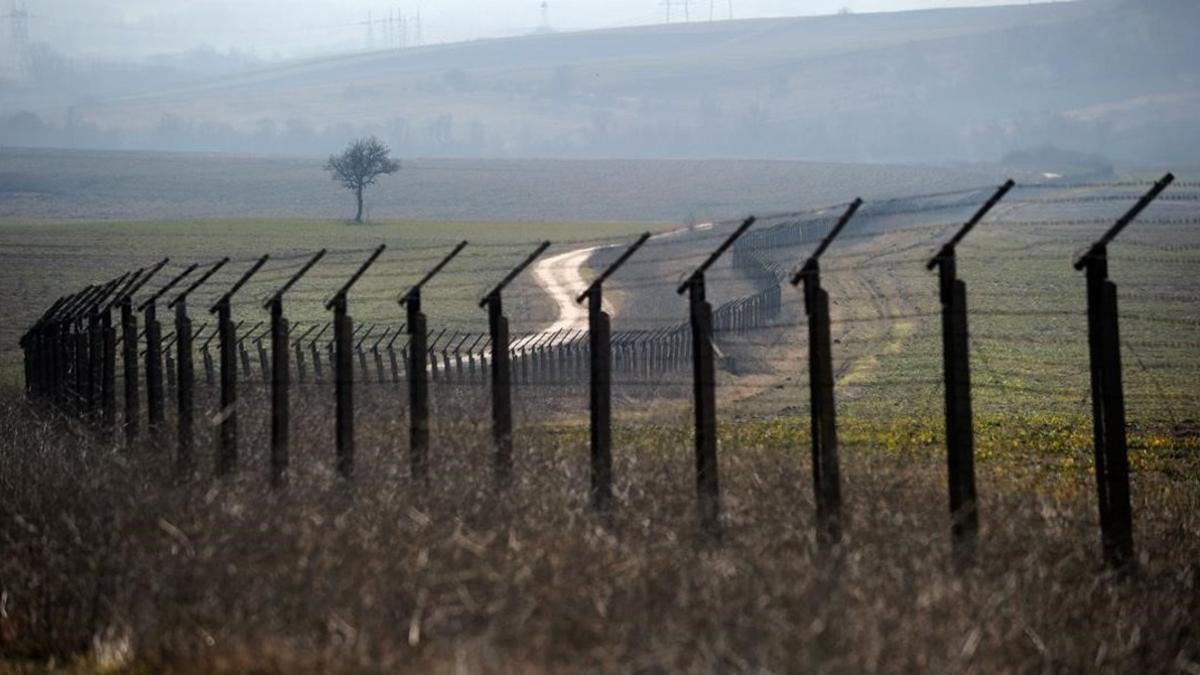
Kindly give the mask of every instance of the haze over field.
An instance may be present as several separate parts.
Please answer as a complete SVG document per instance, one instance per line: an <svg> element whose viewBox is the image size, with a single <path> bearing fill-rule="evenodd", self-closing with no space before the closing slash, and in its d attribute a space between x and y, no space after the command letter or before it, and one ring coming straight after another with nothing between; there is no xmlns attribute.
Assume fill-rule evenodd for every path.
<svg viewBox="0 0 1200 675"><path fill-rule="evenodd" d="M253 3L256 10L236 10L220 4L185 10L183 3L120 4L121 25L153 27L120 49L101 40L105 30L60 51L103 54L103 62L61 58L58 45L33 49L22 78L0 84L0 142L8 145L322 155L337 149L354 135L377 134L403 156L446 157L667 158L747 157L880 162L992 162L1044 145L1120 163L1161 164L1194 160L1200 147L1200 82L1200 5L1178 0L1108 0L876 13L865 10L925 8L930 2L848 3L856 14L707 21L707 3L690 4L691 22L663 23L665 7L637 5L655 14L638 20L630 3L553 4L543 31L536 3L497 5L487 12L474 11L462 0L421 10L425 26L454 26L417 47L408 23L403 50L394 20L372 29L373 50L364 50L365 26L355 26L345 41L297 38L297 25L330 10L320 3L301 3L274 34L252 28L278 8L274 2ZM741 2L738 16L837 11L837 3ZM116 64L117 54L168 47L159 38L194 19L195 33L169 41L176 54ZM583 32L555 32L556 18L573 14ZM282 61L249 49L269 35ZM338 10L359 23L369 7L352 3ZM94 0L80 5L80 15L103 16L104 4ZM507 33L528 35L441 44L431 42ZM216 17L238 18L220 31L213 28ZM375 15L397 17L382 7ZM211 48L194 51L203 39Z"/></svg>

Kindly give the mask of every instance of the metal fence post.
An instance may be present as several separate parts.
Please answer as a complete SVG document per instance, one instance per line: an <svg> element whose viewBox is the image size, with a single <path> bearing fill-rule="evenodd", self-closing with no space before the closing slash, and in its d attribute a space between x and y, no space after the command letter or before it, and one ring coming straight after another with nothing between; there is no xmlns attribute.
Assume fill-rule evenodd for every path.
<svg viewBox="0 0 1200 675"><path fill-rule="evenodd" d="M956 246L1015 185L1010 179L980 208L927 265L928 270L939 268L939 296L943 307L942 318L943 356L947 461L952 540L956 558L960 564L968 564L974 561L978 532L978 508L975 482L973 421L971 397L967 303L965 283L957 278L956 259Z"/></svg>
<svg viewBox="0 0 1200 675"><path fill-rule="evenodd" d="M325 381L323 368L321 363L320 350L317 342L332 325L327 322L312 339L309 346L313 364L314 379L315 383L320 384Z"/></svg>
<svg viewBox="0 0 1200 675"><path fill-rule="evenodd" d="M161 360L161 326L158 321L156 303L152 303L144 309L143 321L145 328L146 349L144 355L145 360L148 427L152 437L158 438L164 418L164 390Z"/></svg>
<svg viewBox="0 0 1200 675"><path fill-rule="evenodd" d="M713 314L711 305L706 301L705 273L755 222L755 217L749 217L678 287L677 294L689 293L689 320L692 330L696 481L698 496L698 507L701 527L710 536L720 536L720 504L715 391L715 367L713 343Z"/></svg>
<svg viewBox="0 0 1200 675"><path fill-rule="evenodd" d="M123 435L127 449L131 449L137 438L139 427L140 404L138 354L139 350L137 317L133 310L131 297L127 296L121 301L122 355L124 394Z"/></svg>
<svg viewBox="0 0 1200 675"><path fill-rule="evenodd" d="M479 307L487 309L491 342L491 353L493 441L495 446L494 471L496 483L503 488L510 483L513 465L512 448L512 411L508 319L504 316L501 295L504 288L550 246L550 241L545 241L519 265L509 272L501 282L479 301Z"/></svg>
<svg viewBox="0 0 1200 675"><path fill-rule="evenodd" d="M114 440L116 429L116 365L117 333L112 322L112 310L135 285L145 271L143 267L124 277L124 284L117 293L113 295L100 312L100 326L102 347L99 403L101 412L100 423L102 438L108 444Z"/></svg>
<svg viewBox="0 0 1200 675"><path fill-rule="evenodd" d="M305 339L318 327L314 324L293 341L294 357L296 362L297 380L298 384L306 384L307 372L305 358L305 353L302 344Z"/></svg>
<svg viewBox="0 0 1200 675"><path fill-rule="evenodd" d="M193 339L192 322L187 313L186 300L181 300L175 305L176 317L176 347L177 385L176 389L177 423L177 443L176 466L179 474L184 475L191 472L193 465L194 427L194 403L195 373L193 359Z"/></svg>
<svg viewBox="0 0 1200 675"><path fill-rule="evenodd" d="M603 283L639 249L649 240L651 234L645 233L607 268L591 285L576 297L577 304L586 299L588 303L590 358L590 383L591 503L594 510L606 517L611 514L613 501L612 483L613 477L611 438L611 318L603 309Z"/></svg>
<svg viewBox="0 0 1200 675"><path fill-rule="evenodd" d="M832 345L828 294L821 286L819 263L820 257L853 216L863 202L857 198L850 206L799 271L793 275L792 286L804 281L804 302L809 331L809 362L812 462L814 489L817 507L817 530L818 540L825 548L840 542L842 530L840 479L832 362Z"/></svg>
<svg viewBox="0 0 1200 675"><path fill-rule="evenodd" d="M696 277L688 281L689 305L689 314L693 337L693 383L696 477L700 520L703 528L713 534L720 533L720 519L719 469L717 459L715 384L715 370L713 346L712 306L706 301L704 277Z"/></svg>
<svg viewBox="0 0 1200 675"><path fill-rule="evenodd" d="M177 417L176 470L179 477L189 477L194 469L194 445L195 375L193 355L193 345L196 334L192 330L192 323L187 310L187 298L228 262L230 258L224 258L216 263L186 289L173 299L168 306L175 309L177 385L176 391Z"/></svg>
<svg viewBox="0 0 1200 675"><path fill-rule="evenodd" d="M1107 563L1116 568L1127 568L1134 563L1134 550L1124 396L1121 369L1116 285L1108 279L1107 245L1174 181L1174 176L1168 172L1082 256L1073 264L1076 271L1086 271L1087 288L1089 349L1097 488L1103 552Z"/></svg>
<svg viewBox="0 0 1200 675"><path fill-rule="evenodd" d="M427 478L427 458L429 434L429 409L428 398L427 329L425 316L421 311L420 289L414 289L407 298L407 322L409 333L408 354L408 388L410 413L410 470L413 480L423 480Z"/></svg>
<svg viewBox="0 0 1200 675"><path fill-rule="evenodd" d="M157 319L157 302L159 298L189 275L198 265L192 264L143 302L139 309L144 316L146 348L145 352L146 388L148 427L152 437L156 440L159 438L165 418L165 401L163 381L161 345L162 341L161 325Z"/></svg>
<svg viewBox="0 0 1200 675"><path fill-rule="evenodd" d="M354 461L354 434L353 387L354 383L352 341L353 322L347 311L347 301L345 295L340 295L335 298L333 305L334 316L333 325L335 352L334 364L335 392L335 404L336 468L339 474L346 478L352 477Z"/></svg>
<svg viewBox="0 0 1200 675"><path fill-rule="evenodd" d="M589 331L591 351L591 384L590 388L591 420L591 495L593 508L601 513L611 512L612 499L611 404L611 328L610 317L602 309L602 290L598 284L588 296L589 310Z"/></svg>
<svg viewBox="0 0 1200 675"><path fill-rule="evenodd" d="M218 421L220 426L217 441L215 470L216 476L225 476L236 472L238 467L238 423L237 352L238 346L237 329L232 320L231 299L268 260L269 256L263 254L242 276L210 309L210 313L217 314L218 323L220 371L221 388Z"/></svg>
<svg viewBox="0 0 1200 675"><path fill-rule="evenodd" d="M354 384L353 364L354 336L353 321L348 312L347 295L352 287L385 250L386 245L380 245L349 279L325 305L326 310L332 310L334 314L333 324L335 353L334 357L335 409L336 470L343 478L350 479L353 474L355 453L353 388Z"/></svg>
<svg viewBox="0 0 1200 675"><path fill-rule="evenodd" d="M218 446L215 467L217 476L226 475L236 470L238 457L237 420L237 382L235 345L236 341L236 334L232 319L230 303L226 300L217 306L219 364L220 380L220 397Z"/></svg>

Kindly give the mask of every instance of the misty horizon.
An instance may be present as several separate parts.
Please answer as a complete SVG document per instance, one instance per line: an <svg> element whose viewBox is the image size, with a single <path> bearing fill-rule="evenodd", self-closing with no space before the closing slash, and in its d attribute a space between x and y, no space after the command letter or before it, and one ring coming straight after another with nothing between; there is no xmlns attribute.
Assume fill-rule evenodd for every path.
<svg viewBox="0 0 1200 675"><path fill-rule="evenodd" d="M6 62L12 59L16 30L12 15L25 9L29 42L49 47L65 56L87 60L134 60L201 50L241 54L268 61L386 48L397 43L433 45L530 34L547 31L571 32L658 24L828 15L843 11L870 13L940 8L1027 4L1004 0L765 0L679 0L664 1L622 0L603 4L582 0L564 0L543 3L539 0L500 0L487 5L496 11L481 12L475 0L447 0L434 4L410 0L354 0L338 3L309 1L297 3L268 0L242 3L225 1L194 3L178 0L10 0L12 7L4 7L8 29L0 32ZM1035 0L1045 2L1075 0Z"/></svg>
<svg viewBox="0 0 1200 675"><path fill-rule="evenodd" d="M43 41L39 32L55 24L54 0L30 0L20 57L0 79L0 145L75 149L193 151L254 155L323 156L358 137L377 136L405 158L771 159L880 163L1029 162L1105 171L1115 164L1142 165L1189 161L1200 153L1200 93L1194 77L1200 65L1200 7L1182 0L1085 0L1020 3L901 0L797 2L782 0L650 3L655 14L624 14L634 3L548 2L507 1L508 11L471 12L468 0L455 0L402 17L397 8L373 10L370 0L338 6L346 22L332 24L327 3L304 2L281 13L275 0L248 5L83 1L70 16L93 17L88 37L68 31L57 41ZM109 52L99 45L106 25L149 27ZM169 52L126 61L77 59L69 53L149 54L177 30ZM267 15L279 17L270 58L251 45ZM292 29L306 22L332 28L307 41ZM521 38L472 39L507 32ZM456 25L453 33L439 32L438 25Z"/></svg>

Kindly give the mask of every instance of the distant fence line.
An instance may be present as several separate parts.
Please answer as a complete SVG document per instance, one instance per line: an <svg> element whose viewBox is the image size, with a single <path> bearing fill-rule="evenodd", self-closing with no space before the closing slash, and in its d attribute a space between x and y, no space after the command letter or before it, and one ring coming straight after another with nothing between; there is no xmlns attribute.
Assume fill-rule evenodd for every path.
<svg viewBox="0 0 1200 675"><path fill-rule="evenodd" d="M408 385L414 478L426 480L429 414L427 381L486 387L492 395L496 480L506 482L512 471L511 387L519 383L569 384L590 378L592 504L603 518L612 511L611 392L614 374L654 382L659 375L690 369L695 412L696 475L701 525L712 536L720 535L720 495L717 471L715 374L718 342L780 324L783 285L803 286L808 342L812 456L819 540L830 546L840 541L842 524L828 292L821 285L820 257L861 210L903 214L979 204L980 190L942 193L902 203L864 204L861 200L819 213L787 214L755 229L756 218L743 220L676 289L689 297L689 320L652 329L613 332L602 302L602 284L647 242L647 233L614 262L576 299L589 305L589 328L510 335L502 301L504 288L550 246L545 241L478 302L490 316L488 333L428 329L421 305L421 289L467 245L464 241L400 299L409 312L404 323L354 325L348 310L348 294L385 249L375 249L324 306L334 314L331 323L288 324L283 307L287 292L327 253L323 250L300 262L264 305L271 319L248 327L232 318L231 301L269 259L260 257L210 308L216 323L193 328L187 298L229 261L218 261L184 288L194 264L134 307L134 297L167 263L135 271L57 300L22 338L27 397L87 423L102 439L115 443L119 429L131 449L141 434L141 400L147 403L147 429L157 438L165 426L168 397L175 400L179 469L191 469L198 355L204 385L220 393L217 473L236 471L238 454L237 420L239 383L260 382L271 387L272 482L286 484L290 419L289 387L293 384L333 384L336 407L337 470L348 479L353 476L355 383ZM1107 245L1174 181L1168 173L1074 263L1086 276L1096 471L1103 547L1107 562L1123 569L1134 559L1116 285L1108 280ZM956 246L1015 186L1010 180L991 196L925 266L938 270L942 321L943 378L953 540L959 561L971 562L978 533L965 282L958 280ZM728 251L735 274L752 285L753 293L713 307L706 298L706 273ZM794 273L766 254L779 248L815 244L814 254ZM179 292L166 306L175 312L174 330L164 334L157 306L172 289Z"/></svg>

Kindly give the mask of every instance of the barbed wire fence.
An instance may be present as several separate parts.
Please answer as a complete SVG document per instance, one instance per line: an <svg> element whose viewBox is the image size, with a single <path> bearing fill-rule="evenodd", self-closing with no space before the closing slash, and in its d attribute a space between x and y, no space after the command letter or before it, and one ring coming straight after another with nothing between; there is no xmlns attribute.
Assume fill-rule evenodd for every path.
<svg viewBox="0 0 1200 675"><path fill-rule="evenodd" d="M1193 236L1200 183L1175 182L1170 175L1157 182L1013 185L954 191L707 224L624 242L608 237L555 242L559 249L588 249L597 274L575 300L588 308L588 320L551 330L509 331L506 308L545 305L544 292L516 280L534 262L549 270L578 264L539 261L550 244L405 242L401 259L389 259L386 247L334 249L183 263L167 260L63 296L22 337L27 397L129 449L175 443L177 475L194 475L196 447L211 440L218 476L238 470L242 448L268 446L271 484L287 485L293 403L318 416L332 402L336 470L349 481L354 472L356 408L366 406L368 421L386 408L391 424L407 424L411 479L431 481L428 453L435 418L468 416L490 398L495 480L503 486L513 474L514 403L533 402L542 416L577 408L586 389L591 435L591 504L603 516L613 509L612 406L692 400L699 518L706 532L720 537L721 507L717 454L718 392L732 400L807 389L819 534L829 546L841 537L837 410L860 400L943 398L954 547L964 563L974 554L978 515L974 483L973 401L994 407L1005 397L1048 397L1092 418L1105 559L1119 568L1133 559L1123 368L1150 385L1135 387L1138 410L1185 423L1196 398L1194 365L1160 356L1197 347L1199 288L1180 288L1179 279L1194 271L1200 246ZM1077 247L1076 269L1087 273L1086 285L1057 280L1044 287L985 283L971 292L971 309L960 273L1013 265L1063 264L1062 247ZM477 304L487 310L488 330L454 321L428 326L420 292L425 283L457 296L481 289L489 278L499 281ZM1156 200L1160 207L1135 234L1121 239L1121 255L1109 260L1106 247ZM467 247L473 250L471 282L437 277ZM1078 361L1065 358L1020 364L1023 351L1061 345ZM1102 239L1088 242L1117 204L1135 202ZM982 222L980 236L1016 235L959 252L966 234ZM1107 274L1133 268L1161 270L1116 288ZM429 272L406 291L383 283L416 270ZM901 369L884 357L899 350L927 373ZM773 368L763 360L803 356L809 367ZM1079 371L1087 359L1090 392L1060 373ZM687 313L667 309L675 293L688 296ZM870 375L839 351L877 362ZM249 415L250 440L239 438L239 412ZM601 290L607 281L617 290L618 312ZM1162 316L1130 305L1184 309ZM159 319L160 303L175 312L172 322ZM938 283L923 281L926 268L940 271ZM351 306L373 320L354 322ZM195 411L204 410L207 424L195 425ZM303 317L289 322L285 306ZM692 271L672 279L668 269ZM832 263L817 263L828 248Z"/></svg>

